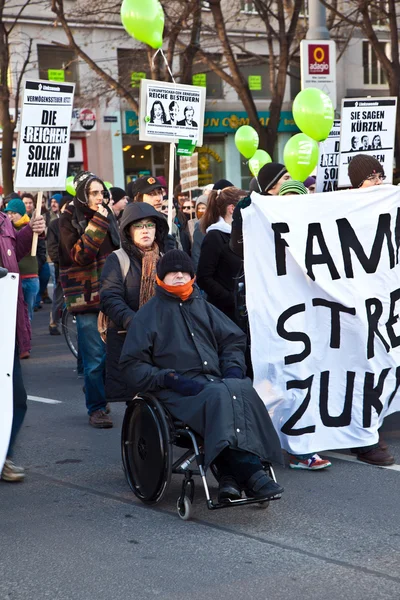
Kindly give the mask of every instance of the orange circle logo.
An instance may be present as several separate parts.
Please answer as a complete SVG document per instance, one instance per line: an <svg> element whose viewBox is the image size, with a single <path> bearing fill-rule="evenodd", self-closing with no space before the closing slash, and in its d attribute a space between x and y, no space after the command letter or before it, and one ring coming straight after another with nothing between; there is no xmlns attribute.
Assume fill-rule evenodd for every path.
<svg viewBox="0 0 400 600"><path fill-rule="evenodd" d="M315 49L313 55L314 60L318 63L322 63L324 61L325 57L325 53L323 49L324 48L318 47L316 48Z"/></svg>

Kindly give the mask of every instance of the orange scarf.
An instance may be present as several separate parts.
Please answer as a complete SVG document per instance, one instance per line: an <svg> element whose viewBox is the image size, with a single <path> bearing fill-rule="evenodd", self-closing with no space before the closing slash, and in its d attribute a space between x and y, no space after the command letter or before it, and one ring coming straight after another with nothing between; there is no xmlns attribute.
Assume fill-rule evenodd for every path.
<svg viewBox="0 0 400 600"><path fill-rule="evenodd" d="M190 281L185 284L176 286L171 286L166 284L156 276L156 281L159 286L168 292L179 297L182 301L186 301L190 297L193 292L193 286L196 278L191 279Z"/></svg>

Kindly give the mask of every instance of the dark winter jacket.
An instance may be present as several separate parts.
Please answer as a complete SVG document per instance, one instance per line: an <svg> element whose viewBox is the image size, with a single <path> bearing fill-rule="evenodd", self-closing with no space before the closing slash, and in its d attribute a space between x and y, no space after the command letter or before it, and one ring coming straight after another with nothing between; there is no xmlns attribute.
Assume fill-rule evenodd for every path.
<svg viewBox="0 0 400 600"><path fill-rule="evenodd" d="M150 204L142 203L130 203L125 209L120 222L121 245L130 258L130 267L125 280L121 271L120 263L116 253L111 253L107 258L102 273L100 294L101 310L112 320L107 332L106 383L106 400L117 401L126 400L132 397L125 382L122 380L118 365L120 356L125 338L124 334L117 332L127 330L132 319L139 307L142 266L142 258L140 253L133 244L128 231L129 226L134 222L146 218L155 219L157 228L156 239L162 252L163 243L168 231L168 225L164 215L156 211Z"/></svg>
<svg viewBox="0 0 400 600"><path fill-rule="evenodd" d="M121 372L133 393L149 391L156 394L176 419L180 419L203 437L205 442L205 462L207 467L225 447L230 446L251 452L265 459L281 460L280 444L266 409L248 379L222 379L229 368L236 367L244 374L245 370L244 352L246 343L246 336L233 322L217 309L205 301L197 288L186 302L157 286L156 296L137 312L127 333L120 362ZM199 395L187 397L165 388L165 376L173 371L205 385Z"/></svg>
<svg viewBox="0 0 400 600"><path fill-rule="evenodd" d="M229 246L230 238L230 234L215 228L208 232L203 240L197 272L197 282L200 288L206 292L208 301L218 308L233 320L235 320L235 298L234 294L235 286L235 281L241 268L241 260L231 250Z"/></svg>
<svg viewBox="0 0 400 600"><path fill-rule="evenodd" d="M24 227L20 231L16 231L11 222L5 214L0 212L0 265L7 269L11 273L19 273L18 262L31 251L33 233L31 227ZM17 341L20 352L25 352L31 350L31 329L27 307L24 300L21 281L20 279L18 292L16 330Z"/></svg>
<svg viewBox="0 0 400 600"><path fill-rule="evenodd" d="M191 257L194 265L196 273L197 271L200 256L202 243L204 239L205 235L200 228L201 219L194 224L192 251Z"/></svg>
<svg viewBox="0 0 400 600"><path fill-rule="evenodd" d="M49 225L47 233L47 248L48 254L51 260L55 265L59 265L59 255L60 233L60 219L58 218L52 220Z"/></svg>
<svg viewBox="0 0 400 600"><path fill-rule="evenodd" d="M68 310L73 313L83 313L98 312L100 308L100 300L99 293L101 272L108 255L120 246L112 239L110 231L111 219L116 220L110 208L108 218L93 210L76 199L68 205L60 218L60 243L59 252L60 278L64 293Z"/></svg>

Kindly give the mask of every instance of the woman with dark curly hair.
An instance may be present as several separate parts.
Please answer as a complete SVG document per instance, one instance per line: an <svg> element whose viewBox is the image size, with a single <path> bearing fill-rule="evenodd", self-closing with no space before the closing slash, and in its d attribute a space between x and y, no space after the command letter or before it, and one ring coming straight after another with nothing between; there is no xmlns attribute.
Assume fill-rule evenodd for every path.
<svg viewBox="0 0 400 600"><path fill-rule="evenodd" d="M102 312L108 317L106 368L106 401L124 401L132 398L127 387L120 376L119 361L126 332L134 315L155 293L156 269L157 263L164 248L164 240L168 232L167 220L149 204L136 202L125 207L120 226L120 232L122 249L110 254L107 258L102 272L100 298Z"/></svg>
<svg viewBox="0 0 400 600"><path fill-rule="evenodd" d="M150 114L150 122L154 124L166 124L167 118L166 119L166 114L163 106L161 102L159 101L155 101L151 109Z"/></svg>

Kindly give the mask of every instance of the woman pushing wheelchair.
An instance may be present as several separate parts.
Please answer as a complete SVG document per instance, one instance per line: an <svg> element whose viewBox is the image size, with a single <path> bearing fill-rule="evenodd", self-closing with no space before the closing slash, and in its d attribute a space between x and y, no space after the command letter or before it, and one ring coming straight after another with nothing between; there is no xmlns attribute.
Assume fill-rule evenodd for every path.
<svg viewBox="0 0 400 600"><path fill-rule="evenodd" d="M195 283L193 266L189 257L183 251L173 250L164 255L157 264L157 278L156 295L136 313L128 330L120 361L121 374L134 394L150 392L157 396L172 416L189 427L203 439L205 469L214 463L219 473L219 503L240 500L243 491L249 499L267 500L282 493L284 489L264 471L263 462L282 462L280 442L264 404L252 386L251 380L245 377L245 358L246 335L226 316L203 299Z"/></svg>

